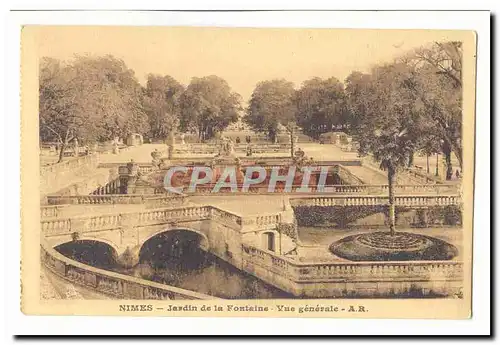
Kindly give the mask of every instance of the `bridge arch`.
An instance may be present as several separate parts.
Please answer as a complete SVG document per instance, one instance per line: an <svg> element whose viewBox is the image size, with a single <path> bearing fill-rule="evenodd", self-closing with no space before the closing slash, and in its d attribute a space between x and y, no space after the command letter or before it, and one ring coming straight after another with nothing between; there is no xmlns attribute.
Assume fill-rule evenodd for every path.
<svg viewBox="0 0 500 345"><path fill-rule="evenodd" d="M54 249L61 254L71 259L100 268L104 268L115 265L117 261L119 253L119 249L113 242L96 238L79 238L51 243Z"/></svg>
<svg viewBox="0 0 500 345"><path fill-rule="evenodd" d="M161 229L150 234L148 236L141 240L141 249L147 241L159 235L170 232L175 232L173 231L179 232L184 231L194 233L200 236L200 248L206 251L208 251L209 247L209 241L207 235L203 232L199 230L187 227L182 227L178 226L180 227L176 227Z"/></svg>
<svg viewBox="0 0 500 345"><path fill-rule="evenodd" d="M120 246L113 241L105 238L100 238L85 236L79 236L77 240L67 236L63 238L53 239L49 239L49 242L53 249L54 248L64 245L70 244L73 242L79 241L86 242L95 242L99 243L99 242L107 245L112 248L115 253L119 253L122 251Z"/></svg>

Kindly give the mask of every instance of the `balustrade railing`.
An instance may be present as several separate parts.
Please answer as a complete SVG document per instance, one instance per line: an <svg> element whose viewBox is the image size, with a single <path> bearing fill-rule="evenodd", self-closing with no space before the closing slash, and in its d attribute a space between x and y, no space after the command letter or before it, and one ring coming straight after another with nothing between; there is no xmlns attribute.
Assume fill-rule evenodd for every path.
<svg viewBox="0 0 500 345"><path fill-rule="evenodd" d="M42 219L41 224L42 233L48 237L65 235L77 232L88 232L117 229L124 227L135 226L145 226L159 224L166 224L178 222L202 220L210 219L223 222L227 225L229 225L236 229L240 229L242 225L242 218L232 213L210 206L197 206L193 207L189 207L161 209L156 209L139 212L131 212L101 215L86 217L75 217L64 219L58 218Z"/></svg>
<svg viewBox="0 0 500 345"><path fill-rule="evenodd" d="M40 211L41 218L43 218L60 217L63 209L66 208L66 205L57 205L53 206L41 206Z"/></svg>
<svg viewBox="0 0 500 345"><path fill-rule="evenodd" d="M380 281L407 280L425 280L436 279L457 280L462 278L463 274L463 263L455 261L440 261L382 262L352 262L310 263L296 262L288 258L280 257L268 252L243 244L242 249L243 260L255 264L262 266L271 271L297 282L309 282L330 280L333 281L352 281L375 280Z"/></svg>
<svg viewBox="0 0 500 345"><path fill-rule="evenodd" d="M150 281L89 266L68 258L59 253L46 244L42 238L41 247L41 263L55 274L70 282L115 298L120 299L151 300L198 300L219 299L215 297L171 286Z"/></svg>
<svg viewBox="0 0 500 345"><path fill-rule="evenodd" d="M304 194L345 194L388 195L388 185L332 185L319 188L315 185L303 187L300 185L294 185L287 189L283 184L276 185L273 191L269 191L269 186L265 185L251 185L247 191L242 191L242 184L237 185L234 191L229 188L225 188L217 189L217 193L211 193L217 184L206 184L197 186L195 192L188 192L186 188L185 193L192 194L212 195L215 196L219 195L251 193L256 194L297 193L297 195ZM457 195L459 192L459 186L455 185L436 184L432 185L394 185L394 193L428 194L437 195L446 194L453 194Z"/></svg>
<svg viewBox="0 0 500 345"><path fill-rule="evenodd" d="M83 167L88 168L93 168L97 167L99 163L99 159L98 154L91 154L76 158L66 159L59 163L49 165L41 166L40 171L41 177L45 176L48 174L55 174L64 173L69 171L73 171Z"/></svg>
<svg viewBox="0 0 500 345"><path fill-rule="evenodd" d="M101 195L77 195L71 196L51 195L46 197L48 205L63 205L67 204L82 205L87 205L116 204L139 204L146 203L162 205L167 205L171 204L176 205L184 202L187 196L183 195L170 195L148 194L105 194Z"/></svg>
<svg viewBox="0 0 500 345"><path fill-rule="evenodd" d="M304 206L366 206L387 205L389 201L388 196L367 196L328 196L306 197L294 199L291 199L292 204ZM409 196L395 196L395 206L419 207L440 206L444 206L457 205L461 204L461 197L454 195L439 196L427 195L416 196L413 195Z"/></svg>

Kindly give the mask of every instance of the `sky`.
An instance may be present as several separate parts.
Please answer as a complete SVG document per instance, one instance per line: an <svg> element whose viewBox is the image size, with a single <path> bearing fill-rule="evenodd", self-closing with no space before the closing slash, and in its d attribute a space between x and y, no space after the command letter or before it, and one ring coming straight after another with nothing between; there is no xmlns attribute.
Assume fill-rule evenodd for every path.
<svg viewBox="0 0 500 345"><path fill-rule="evenodd" d="M149 73L172 76L184 85L188 84L192 77L200 77L214 74L225 79L234 91L239 93L246 103L258 81L278 78L285 78L299 87L302 82L313 77L328 78L333 76L342 81L353 71L368 72L373 65L392 61L395 57L415 48L436 41L450 40L454 33L449 31L421 30L377 30L295 29L210 28L192 27L149 27L43 26L38 28L39 57L48 56L64 60L71 59L75 54L110 55L123 59L129 68L133 69L140 83L144 84Z"/></svg>

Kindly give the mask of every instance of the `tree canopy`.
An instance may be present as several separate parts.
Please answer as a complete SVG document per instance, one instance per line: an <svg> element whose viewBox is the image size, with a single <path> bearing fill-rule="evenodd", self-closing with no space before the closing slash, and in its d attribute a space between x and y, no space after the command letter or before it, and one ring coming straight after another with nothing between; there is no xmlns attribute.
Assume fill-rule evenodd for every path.
<svg viewBox="0 0 500 345"><path fill-rule="evenodd" d="M295 95L294 100L296 107L296 115L297 124L303 129L304 133L316 138L322 133L328 132L337 127L343 127L347 124L346 111L346 103L343 84L337 79L333 77L327 79L315 78L305 81Z"/></svg>
<svg viewBox="0 0 500 345"><path fill-rule="evenodd" d="M222 131L230 124L237 121L241 110L241 96L233 91L225 80L215 75L200 78L194 77L181 97L181 118L180 120L181 128L185 130L193 130L197 132L201 140L206 140L214 137L216 133Z"/></svg>
<svg viewBox="0 0 500 345"><path fill-rule="evenodd" d="M295 120L295 106L293 101L295 95L294 84L284 79L276 79L259 82L252 93L248 106L246 110L245 121L256 131L265 133L270 139L274 141L278 133L280 124L285 126L290 122Z"/></svg>
<svg viewBox="0 0 500 345"><path fill-rule="evenodd" d="M47 58L42 59L40 64L39 87L39 94L40 136L42 141L58 141L61 145L61 160L64 147L72 140L77 139L82 142L89 143L97 141L110 139L116 136L124 136L134 132L144 132L148 129L147 117L143 109L142 90L132 70L128 69L124 62L111 56L98 57L78 56L70 64L64 64L55 59Z"/></svg>
<svg viewBox="0 0 500 345"><path fill-rule="evenodd" d="M184 86L170 76L164 76L149 74L146 87L144 91L144 107L149 119L150 132L149 133L152 138L159 138L166 139L171 133L175 131L179 125L179 120L181 113L181 98L184 91Z"/></svg>

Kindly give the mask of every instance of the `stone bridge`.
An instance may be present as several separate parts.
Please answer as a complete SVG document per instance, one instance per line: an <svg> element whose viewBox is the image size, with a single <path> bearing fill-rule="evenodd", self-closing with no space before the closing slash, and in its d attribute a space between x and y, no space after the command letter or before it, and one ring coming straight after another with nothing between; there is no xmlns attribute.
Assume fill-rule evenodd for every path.
<svg viewBox="0 0 500 345"><path fill-rule="evenodd" d="M210 206L186 206L179 208L156 209L139 212L132 212L83 217L61 218L46 218L41 221L42 234L48 244L53 247L76 240L88 240L106 243L114 250L118 262L126 267L133 266L138 263L140 250L145 242L157 235L175 230L180 230L195 233L199 236L201 248L219 257L224 260L239 266L242 240L254 244L260 241L254 239L264 232L275 232L279 224L287 219L286 211L275 214L244 217Z"/></svg>

